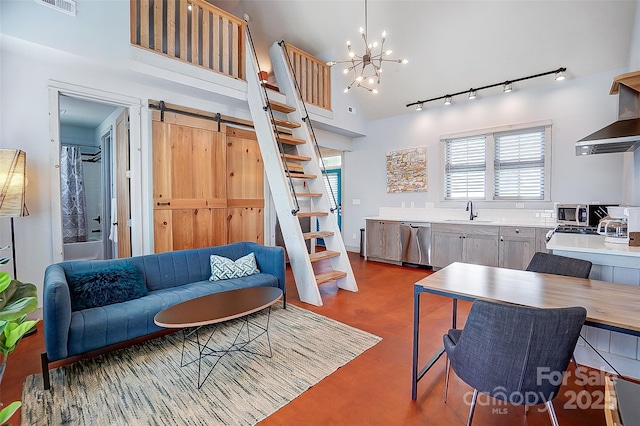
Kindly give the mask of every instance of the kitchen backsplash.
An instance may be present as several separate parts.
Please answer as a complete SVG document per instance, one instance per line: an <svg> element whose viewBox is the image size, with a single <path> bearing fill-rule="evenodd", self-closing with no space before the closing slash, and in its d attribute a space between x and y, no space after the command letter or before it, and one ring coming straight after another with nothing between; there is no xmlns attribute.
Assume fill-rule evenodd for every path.
<svg viewBox="0 0 640 426"><path fill-rule="evenodd" d="M432 203L427 202L423 208L415 207L379 207L379 216L382 218L404 220L420 221L451 219L469 220L469 213L463 208L435 208ZM497 222L530 224L556 226L555 210L545 209L476 209L474 205L474 213L478 213L477 220Z"/></svg>

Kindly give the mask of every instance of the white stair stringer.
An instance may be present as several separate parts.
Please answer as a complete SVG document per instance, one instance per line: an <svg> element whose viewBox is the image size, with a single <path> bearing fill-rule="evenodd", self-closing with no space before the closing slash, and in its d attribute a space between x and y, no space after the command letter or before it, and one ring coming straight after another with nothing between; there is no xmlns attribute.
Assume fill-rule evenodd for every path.
<svg viewBox="0 0 640 426"><path fill-rule="evenodd" d="M298 218L292 214L294 206L288 179L282 165L277 140L271 122L269 112L264 110L265 102L263 89L258 79L258 69L255 60L248 37L246 43L247 59L246 63L247 73L247 98L262 156L264 166L271 192L293 274L301 301L322 307L322 301Z"/></svg>
<svg viewBox="0 0 640 426"><path fill-rule="evenodd" d="M270 47L270 57L280 92L286 94L287 104L297 109L288 115L290 121L302 123L301 127L293 129L293 136L308 141L304 144L297 147L299 155L311 157L311 161L304 163L305 173L318 176L318 178L306 181L312 193L321 193L322 197L312 198L312 211L330 212L331 207L330 200L330 195L325 187L319 162L318 153L313 143L313 139L308 126L303 119L305 108L298 95L293 77L283 50L277 42ZM357 285L337 221L336 215L330 214L326 216L321 216L317 218L320 226L320 230L333 232L333 236L324 238L326 249L340 253L340 255L330 259L333 270L346 273L345 277L336 279L339 288L351 291L358 291Z"/></svg>

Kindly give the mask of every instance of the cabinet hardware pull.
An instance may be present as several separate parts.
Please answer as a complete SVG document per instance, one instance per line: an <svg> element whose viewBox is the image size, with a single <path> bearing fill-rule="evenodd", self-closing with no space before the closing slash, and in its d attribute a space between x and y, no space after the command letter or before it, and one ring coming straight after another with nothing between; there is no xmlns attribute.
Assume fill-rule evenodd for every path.
<svg viewBox="0 0 640 426"><path fill-rule="evenodd" d="M157 206L170 206L170 202L157 202Z"/></svg>

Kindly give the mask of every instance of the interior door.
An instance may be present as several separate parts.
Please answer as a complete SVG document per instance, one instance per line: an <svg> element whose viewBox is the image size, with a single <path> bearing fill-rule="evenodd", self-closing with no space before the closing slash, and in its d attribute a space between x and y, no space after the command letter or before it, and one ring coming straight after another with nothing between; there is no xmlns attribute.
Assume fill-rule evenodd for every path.
<svg viewBox="0 0 640 426"><path fill-rule="evenodd" d="M130 145L129 134L129 120L128 109L124 109L122 113L116 121L116 147L115 151L116 163L116 187L117 209L117 217L115 222L117 223L117 246L118 258L131 257L131 225L130 221L131 215L130 184L129 172L130 170L130 164L129 149Z"/></svg>

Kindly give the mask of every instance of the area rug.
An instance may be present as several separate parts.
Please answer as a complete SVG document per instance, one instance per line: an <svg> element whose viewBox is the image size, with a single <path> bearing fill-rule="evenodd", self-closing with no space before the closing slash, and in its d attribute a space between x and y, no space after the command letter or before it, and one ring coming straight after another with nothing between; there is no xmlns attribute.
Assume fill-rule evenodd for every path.
<svg viewBox="0 0 640 426"><path fill-rule="evenodd" d="M22 425L247 425L254 424L267 417L333 372L379 342L382 338L290 304L285 311L279 304L272 309L269 326L269 338L273 351L272 359L238 352L223 357L201 388L197 389L197 363L180 368L182 333L176 333L125 349L63 367L51 370L51 390L44 392L41 374L26 377L23 388ZM240 323L236 320L219 327L220 339L234 339ZM263 337L253 343L256 351L268 353L268 341ZM266 310L257 314L256 321L266 320Z"/></svg>

